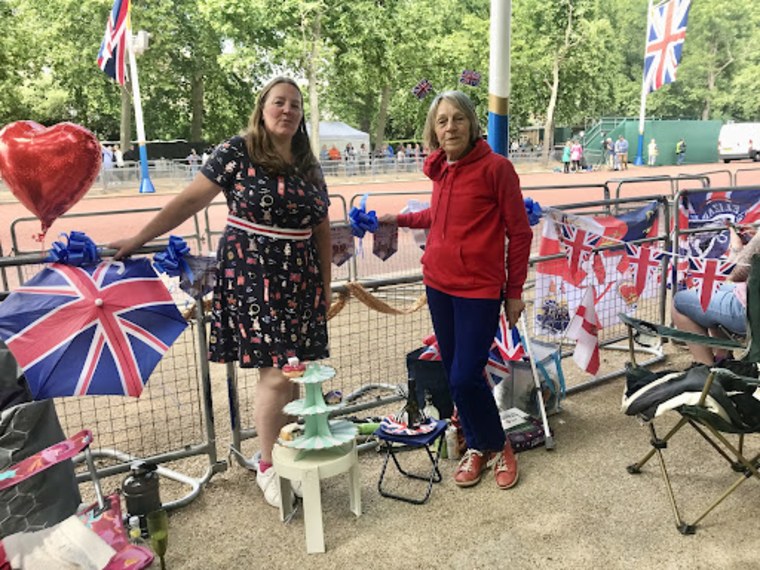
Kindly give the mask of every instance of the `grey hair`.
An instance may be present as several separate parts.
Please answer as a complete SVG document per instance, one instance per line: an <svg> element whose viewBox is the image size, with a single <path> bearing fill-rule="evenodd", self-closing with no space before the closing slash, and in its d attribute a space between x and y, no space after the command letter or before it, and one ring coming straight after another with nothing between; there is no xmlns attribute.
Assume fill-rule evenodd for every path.
<svg viewBox="0 0 760 570"><path fill-rule="evenodd" d="M472 102L467 95L460 91L454 90L439 93L432 102L427 115L423 132L423 142L431 151L439 148L440 144L435 132L435 121L438 108L440 104L444 100L448 102L464 114L470 123L470 145L482 136L481 130L474 106Z"/></svg>

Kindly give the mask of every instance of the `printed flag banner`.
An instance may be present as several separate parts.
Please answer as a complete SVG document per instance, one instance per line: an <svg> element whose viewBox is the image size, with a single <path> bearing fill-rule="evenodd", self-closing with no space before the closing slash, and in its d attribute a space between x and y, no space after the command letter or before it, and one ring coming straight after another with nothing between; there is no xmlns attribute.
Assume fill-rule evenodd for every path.
<svg viewBox="0 0 760 570"><path fill-rule="evenodd" d="M648 298L657 294L656 282L660 275L652 270L647 275L648 281L642 292L637 294L633 271L625 256L624 242L640 240L658 235L657 205L655 201L644 206L618 216L569 216L548 207L542 220L543 230L539 250L540 256L557 256L553 260L539 262L536 266L536 302L537 312L534 328L535 334L563 335L583 295L586 285L595 284L597 292L596 312L602 327L608 327L618 322L618 313L634 314L640 299ZM578 226L584 232L601 235L596 248L612 245L619 246L599 253L584 265L580 264L577 272L573 272L567 256L562 256L563 247L560 241L561 224Z"/></svg>
<svg viewBox="0 0 760 570"><path fill-rule="evenodd" d="M573 355L573 359L580 368L589 373L595 375L600 367L600 358L598 338L599 323L595 311L595 293L593 285L586 289L583 299L576 312L567 330L567 337L577 341Z"/></svg>
<svg viewBox="0 0 760 570"><path fill-rule="evenodd" d="M634 291L639 297L643 294L647 285L657 283L660 275L660 271L664 254L661 249L646 244L639 246L631 244L626 244L626 254L623 259L622 265L626 268L619 267L621 273L629 272L634 284Z"/></svg>
<svg viewBox="0 0 760 570"><path fill-rule="evenodd" d="M412 88L412 92L416 98L421 100L425 98L432 90L432 84L427 79L423 79Z"/></svg>
<svg viewBox="0 0 760 570"><path fill-rule="evenodd" d="M669 0L652 8L649 14L644 69L644 89L646 93L654 91L676 80L677 67L681 61L691 0Z"/></svg>
<svg viewBox="0 0 760 570"><path fill-rule="evenodd" d="M103 40L98 54L97 63L101 70L118 83L124 86L126 74L127 24L130 0L115 0L108 20Z"/></svg>
<svg viewBox="0 0 760 570"><path fill-rule="evenodd" d="M331 226L332 262L339 267L355 255L355 246L354 237L350 225L346 224Z"/></svg>
<svg viewBox="0 0 760 570"><path fill-rule="evenodd" d="M470 86L475 87L479 86L481 79L481 74L476 71L472 70L463 70L460 76L459 83Z"/></svg>
<svg viewBox="0 0 760 570"><path fill-rule="evenodd" d="M699 297L701 306L704 311L707 311L710 300L719 287L719 285L727 279L733 269L735 264L726 260L718 259L704 259L691 257L688 259L689 265L686 276L687 288L695 289Z"/></svg>

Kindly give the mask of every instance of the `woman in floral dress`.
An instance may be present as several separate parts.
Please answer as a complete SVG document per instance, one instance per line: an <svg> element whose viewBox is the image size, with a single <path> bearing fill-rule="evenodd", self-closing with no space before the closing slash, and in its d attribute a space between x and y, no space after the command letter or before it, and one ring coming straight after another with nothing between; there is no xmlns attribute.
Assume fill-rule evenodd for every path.
<svg viewBox="0 0 760 570"><path fill-rule="evenodd" d="M311 150L304 119L302 94L293 80L280 77L271 81L260 93L246 132L219 145L188 187L168 204L136 236L110 244L118 251L114 259L125 257L149 241L169 231L205 207L223 190L229 210L226 227L218 248L218 268L212 308L209 359L218 362L239 362L241 367L258 368L261 376L256 388L254 416L260 443L260 458L257 465L257 481L270 505L279 506L279 493L271 460L272 448L282 427L288 421L281 409L298 394L298 387L282 374L281 368L292 355L302 360L317 360L328 356L326 313L331 293L331 251L327 191L319 165Z"/></svg>

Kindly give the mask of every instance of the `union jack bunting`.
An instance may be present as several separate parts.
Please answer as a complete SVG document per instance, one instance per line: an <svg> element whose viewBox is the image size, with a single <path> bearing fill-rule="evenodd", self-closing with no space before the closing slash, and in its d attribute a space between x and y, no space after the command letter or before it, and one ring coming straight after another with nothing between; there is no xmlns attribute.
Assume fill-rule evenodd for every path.
<svg viewBox="0 0 760 570"><path fill-rule="evenodd" d="M666 84L675 81L677 67L681 60L691 0L669 0L651 8L649 14L644 69L644 88L647 93L654 91Z"/></svg>
<svg viewBox="0 0 760 570"><path fill-rule="evenodd" d="M14 290L0 306L0 335L24 371L31 390L36 399L70 395L105 394L139 396L148 377L170 346L187 326L166 287L151 266L147 257L121 262L106 262L78 267L56 263L47 266L28 282Z"/></svg>
<svg viewBox="0 0 760 570"><path fill-rule="evenodd" d="M480 84L481 77L480 73L473 70L463 70L460 76L459 82L465 85L476 87Z"/></svg>
<svg viewBox="0 0 760 570"><path fill-rule="evenodd" d="M575 276L582 272L586 271L585 267L591 256L593 250L598 244L602 236L580 228L570 223L563 223L561 226L560 242L568 254L568 265L571 275Z"/></svg>
<svg viewBox="0 0 760 570"><path fill-rule="evenodd" d="M626 256L625 256L627 268L631 268L634 282L634 290L639 297L643 292L648 282L655 282L659 273L664 253L659 249L653 248L647 245L638 246L626 243Z"/></svg>
<svg viewBox="0 0 760 570"><path fill-rule="evenodd" d="M423 79L412 88L412 92L416 98L421 99L425 98L432 90L433 86L427 79Z"/></svg>
<svg viewBox="0 0 760 570"><path fill-rule="evenodd" d="M101 70L121 85L125 84L126 68L126 43L127 23L130 0L115 0L107 24L103 40L98 54L97 63Z"/></svg>
<svg viewBox="0 0 760 570"><path fill-rule="evenodd" d="M707 311L710 300L718 288L721 283L725 281L733 269L735 264L724 259L716 259L712 258L708 259L690 257L686 280L688 288L695 289L699 297L701 306L704 311Z"/></svg>

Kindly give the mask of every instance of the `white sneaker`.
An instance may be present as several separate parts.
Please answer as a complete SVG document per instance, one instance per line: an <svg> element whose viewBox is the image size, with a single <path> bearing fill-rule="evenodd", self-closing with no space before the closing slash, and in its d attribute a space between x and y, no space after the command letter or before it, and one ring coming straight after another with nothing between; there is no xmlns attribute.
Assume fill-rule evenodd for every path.
<svg viewBox="0 0 760 570"><path fill-rule="evenodd" d="M257 474L257 481L258 483L259 465L261 456L261 452L257 451L248 462L253 465L253 469ZM291 487L293 492L296 497L301 498L303 497L302 485L302 481L291 481ZM259 483L260 488L262 483Z"/></svg>
<svg viewBox="0 0 760 570"><path fill-rule="evenodd" d="M256 482L264 494L264 497L268 504L278 509L280 505L280 492L276 472L274 467L270 467L265 473L257 470L256 477Z"/></svg>

